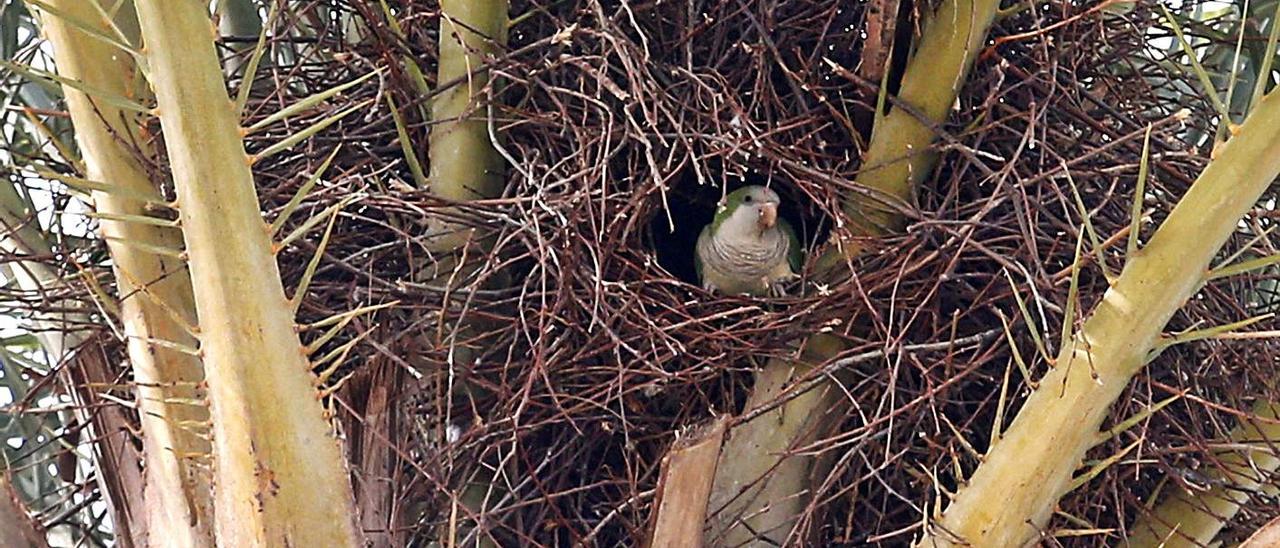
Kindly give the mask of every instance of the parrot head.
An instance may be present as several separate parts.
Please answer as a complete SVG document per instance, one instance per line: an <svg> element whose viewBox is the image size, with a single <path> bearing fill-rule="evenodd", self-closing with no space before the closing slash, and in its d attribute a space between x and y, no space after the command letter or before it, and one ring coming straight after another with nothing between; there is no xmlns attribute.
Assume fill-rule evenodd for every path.
<svg viewBox="0 0 1280 548"><path fill-rule="evenodd" d="M775 191L765 187L752 185L741 188L727 195L722 206L718 211L713 222L713 230L728 229L733 231L752 232L761 235L777 226L780 197Z"/></svg>

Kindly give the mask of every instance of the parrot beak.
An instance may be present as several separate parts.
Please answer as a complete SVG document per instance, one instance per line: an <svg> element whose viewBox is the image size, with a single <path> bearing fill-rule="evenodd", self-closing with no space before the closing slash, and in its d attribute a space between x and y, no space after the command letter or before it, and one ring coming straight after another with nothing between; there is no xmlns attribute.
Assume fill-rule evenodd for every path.
<svg viewBox="0 0 1280 548"><path fill-rule="evenodd" d="M760 206L758 224L762 230L774 227L777 221L777 204L769 203L765 203Z"/></svg>

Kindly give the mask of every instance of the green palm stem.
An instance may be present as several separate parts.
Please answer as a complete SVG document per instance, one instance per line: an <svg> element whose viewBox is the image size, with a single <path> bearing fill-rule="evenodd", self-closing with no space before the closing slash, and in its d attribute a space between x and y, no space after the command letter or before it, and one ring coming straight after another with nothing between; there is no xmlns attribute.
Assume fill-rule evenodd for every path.
<svg viewBox="0 0 1280 548"><path fill-rule="evenodd" d="M708 513L713 516L707 538L709 542L739 545L763 537L779 543L790 535L808 502L815 463L813 457L788 454L790 450L814 440L832 411L839 408L841 392L830 384L824 384L732 429L721 451ZM857 183L888 204L912 203L915 186L931 172L935 156L928 151L936 136L930 125L944 121L986 37L999 7L999 0L950 0L943 2L925 26L925 32L903 76L897 102L912 106L915 113L896 107L877 123ZM755 387L744 408L750 410L769 404L815 366L835 358L846 346L837 336L815 334L804 344L800 360L771 359L756 375ZM852 228L862 236L881 235L898 229L903 223L895 208L878 205L858 194L845 200L846 213L859 224ZM860 254L862 246L854 239L835 242L836 249L818 260L819 275L824 277L840 270L846 259Z"/></svg>
<svg viewBox="0 0 1280 548"><path fill-rule="evenodd" d="M1252 417L1243 419L1228 435L1230 448L1216 451L1215 460L1208 472L1209 488L1202 490L1190 491L1172 483L1166 488L1172 490L1159 505L1139 518L1129 529L1128 547L1142 547L1191 548L1210 544L1225 525L1229 523L1249 497L1257 493L1274 496L1277 490L1276 472L1280 467L1280 457L1274 449L1280 442L1280 404L1260 399L1252 408Z"/></svg>
<svg viewBox="0 0 1280 548"><path fill-rule="evenodd" d="M1204 284L1210 262L1260 196L1280 172L1280 94L1272 93L1259 104L1234 137L1227 142L1143 248L1131 253L1125 267L1081 329L1060 352L1054 367L1042 378L1006 432L987 453L983 461L917 546L1018 546L1031 541L1047 524L1058 499L1067 492L1086 452L1100 439L1099 428L1109 409L1160 341L1161 331L1175 312Z"/></svg>
<svg viewBox="0 0 1280 548"><path fill-rule="evenodd" d="M198 340L205 367L212 419L215 535L219 546L316 546L353 547L359 545L351 486L339 444L327 419L308 356L295 328L292 303L285 297L268 224L263 220L250 167L255 159L245 153L238 108L228 96L214 45L217 34L209 18L208 3L197 0L136 0L151 83L171 165L199 321Z"/></svg>
<svg viewBox="0 0 1280 548"><path fill-rule="evenodd" d="M459 82L436 95L431 104L432 123L428 143L429 168L428 189L433 195L449 201L463 202L500 196L505 184L505 162L494 143L490 131L492 106L484 96L491 85L489 71L478 69L504 50L507 38L508 4L505 0L442 0L441 5L437 83ZM455 284L454 290L464 289L461 282L473 277L480 269L473 261L466 261L466 257L482 255L491 245L475 236L474 230L433 216L427 223L428 245L442 254L423 275L434 282ZM495 496L496 482L486 474L478 481L468 482L460 497L462 508L457 514L463 518L462 536L477 536L477 542L489 544L484 532L475 530L479 521L465 518L483 513L488 502L500 498ZM464 319L443 328L438 343L448 348L450 367L473 367L478 351L455 341L471 340L477 326L471 321ZM456 392L465 392L468 387L453 387Z"/></svg>
<svg viewBox="0 0 1280 548"><path fill-rule="evenodd" d="M147 471L145 492L126 495L146 497L149 533L175 547L213 546L211 485L207 471L210 448L207 427L209 416L202 391L197 388L204 377L200 359L169 344L195 348L197 343L188 326L196 324L190 277L182 261L147 249L182 249L182 236L177 228L139 221L154 217L154 206L140 197L160 195L135 153L134 143L148 143L143 115L115 107L72 86L62 86L89 180L106 183L104 189L91 192L96 211L100 214L99 231L111 254L120 300L120 313L136 383ZM41 29L53 46L59 76L106 93L146 101L149 95L130 55L76 25L93 24L97 33L108 35L115 31L88 0L47 0L52 12L41 14ZM131 5L124 4L117 13L115 26L135 41L139 32ZM143 158L155 153L143 150Z"/></svg>

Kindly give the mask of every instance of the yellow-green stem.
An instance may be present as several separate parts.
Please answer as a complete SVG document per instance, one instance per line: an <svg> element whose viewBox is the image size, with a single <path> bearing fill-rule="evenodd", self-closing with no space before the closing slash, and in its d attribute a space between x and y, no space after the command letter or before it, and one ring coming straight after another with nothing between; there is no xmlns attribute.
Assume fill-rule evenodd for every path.
<svg viewBox="0 0 1280 548"><path fill-rule="evenodd" d="M809 500L814 460L811 456L789 455L788 451L814 440L820 424L837 401L838 391L825 383L733 429L722 447L707 512L711 515L706 542L707 546L739 546L762 542L770 546L784 545ZM770 360L757 375L745 409L752 410L768 404L809 371L811 366L839 353L842 348L841 340L825 335L814 335L807 341L802 361Z"/></svg>
<svg viewBox="0 0 1280 548"><path fill-rule="evenodd" d="M460 83L440 92L432 101L432 122L428 151L430 163L429 182L431 193L447 200L462 201L496 197L502 192L504 183L504 160L493 145L489 130L489 107L485 92L490 80L488 71L476 71L501 50L506 41L508 3L504 0L442 0L437 83L445 84L461 79ZM447 223L432 223L429 227L439 250L457 249L469 240L469 232Z"/></svg>
<svg viewBox="0 0 1280 548"><path fill-rule="evenodd" d="M931 524L918 546L1019 546L1032 540L1046 525L1058 499L1065 493L1085 453L1095 442L1102 419L1134 374L1140 370L1168 320L1201 285L1213 257L1260 195L1280 172L1280 94L1272 93L1253 111L1236 136L1226 143L1143 249L1129 255L1126 266L1083 327L1062 350L1053 369L1043 377L1003 437L991 448L967 485L959 491L939 522Z"/></svg>
<svg viewBox="0 0 1280 548"><path fill-rule="evenodd" d="M137 387L139 415L144 436L147 483L143 495L147 501L149 533L171 546L188 547L213 546L212 497L205 466L196 460L206 458L211 449L204 426L209 417L207 409L198 403L204 395L195 388L204 377L199 358L148 341L159 340L195 347L195 340L173 315L180 315L188 325L196 323L190 280L184 264L175 259L143 251L141 245L180 249L182 235L175 229L140 223L102 219L98 228L110 251L119 289L120 310ZM136 158L133 147L148 144L140 115L99 102L70 86L62 87L89 178L126 192L98 191L91 193L98 213L141 217L151 215L145 203L129 196L158 194L145 169ZM105 92L136 99L148 94L130 55L83 32L67 19L97 25L96 30L108 35L113 31L87 0L48 0L59 15L48 13L41 18L42 30L52 44L59 74ZM136 31L138 25L128 4L118 12L119 28Z"/></svg>
<svg viewBox="0 0 1280 548"><path fill-rule="evenodd" d="M503 50L507 37L508 5L507 0L442 0L439 34L439 53L437 82L442 85L462 79L460 83L440 92L432 101L432 122L428 149L430 168L428 178L429 190L434 195L453 202L498 197L504 188L504 161L495 146L490 132L491 116L487 90L491 84L489 71L477 70ZM432 218L427 225L430 246L447 255L425 274L431 279L452 283L466 279L476 270L475 266L461 264L472 241L472 231L453 223ZM472 513L482 513L493 487L480 483L472 484L464 489L460 501ZM437 341L450 349L451 363L470 364L475 354L471 349L456 346L450 341ZM467 320L450 327L452 340L468 339L475 329ZM478 534L479 543L486 546L490 544L486 535ZM417 66L410 64L411 73Z"/></svg>
<svg viewBox="0 0 1280 548"><path fill-rule="evenodd" d="M351 488L338 443L325 416L305 351L294 328L291 305L285 296L266 223L262 217L234 103L227 94L214 47L217 32L209 18L208 3L200 0L136 0L136 4L176 189L200 326L199 338L205 365L213 422L216 536L219 546L306 546L351 547L357 544Z"/></svg>
<svg viewBox="0 0 1280 548"><path fill-rule="evenodd" d="M859 185L873 190L886 200L906 204L913 203L914 188L932 171L936 155L928 150L937 136L930 126L943 123L967 77L968 71L982 48L999 7L999 0L951 0L943 3L926 25L925 32L903 77L897 98L915 112L895 107L874 127L869 149L864 155L861 170L856 180ZM853 195L845 203L847 212L855 222L866 223L863 228L872 233L896 230L903 221L895 210L869 204L861 195Z"/></svg>
<svg viewBox="0 0 1280 548"><path fill-rule="evenodd" d="M1139 548L1190 548L1209 545L1225 525L1232 519L1252 493L1269 490L1274 494L1276 488L1273 474L1280 468L1280 457L1274 450L1280 439L1280 405L1267 401L1258 401L1251 410L1259 420L1248 420L1237 425L1229 435L1230 443L1243 449L1219 451L1210 473L1211 487L1206 490L1191 492L1171 483L1168 488L1174 491L1148 514L1144 514L1129 530L1128 546Z"/></svg>

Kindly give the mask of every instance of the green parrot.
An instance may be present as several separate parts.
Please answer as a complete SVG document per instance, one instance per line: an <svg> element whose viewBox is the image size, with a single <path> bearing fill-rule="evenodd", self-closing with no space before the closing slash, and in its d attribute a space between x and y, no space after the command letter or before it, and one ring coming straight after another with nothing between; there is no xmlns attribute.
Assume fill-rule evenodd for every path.
<svg viewBox="0 0 1280 548"><path fill-rule="evenodd" d="M727 195L711 222L702 231L696 243L695 264L699 278L705 289L728 294L742 294L760 296L779 292L781 282L796 277L802 266L802 249L793 229L785 220L778 217L779 195L772 190L761 186L746 186Z"/></svg>

